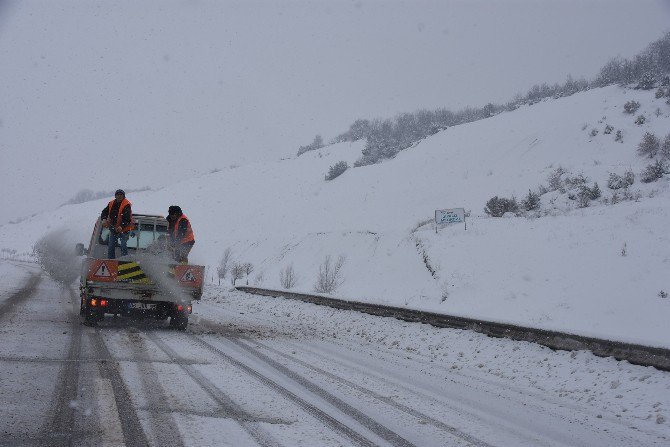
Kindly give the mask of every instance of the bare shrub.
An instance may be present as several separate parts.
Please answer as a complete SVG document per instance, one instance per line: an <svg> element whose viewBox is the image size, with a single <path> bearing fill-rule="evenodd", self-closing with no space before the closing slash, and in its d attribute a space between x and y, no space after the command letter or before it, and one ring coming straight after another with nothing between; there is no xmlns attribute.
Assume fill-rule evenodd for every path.
<svg viewBox="0 0 670 447"><path fill-rule="evenodd" d="M646 121L646 117L643 115L638 115L635 121L635 124L639 125L643 125Z"/></svg>
<svg viewBox="0 0 670 447"><path fill-rule="evenodd" d="M231 280L232 285L234 286L236 285L236 281L240 279L244 276L245 272L245 267L242 263L235 262L230 270Z"/></svg>
<svg viewBox="0 0 670 447"><path fill-rule="evenodd" d="M296 274L294 270L293 264L290 264L284 268L280 272L280 282L281 286L285 289L290 289L297 285L298 279Z"/></svg>
<svg viewBox="0 0 670 447"><path fill-rule="evenodd" d="M342 269L345 263L346 259L344 256L340 255L334 264L330 255L327 255L322 263L319 267L319 272L317 277L317 281L314 287L314 291L318 293L325 293L329 294L333 292L345 282L342 276Z"/></svg>
<svg viewBox="0 0 670 447"><path fill-rule="evenodd" d="M242 264L242 268L243 268L246 279L246 285L249 285L249 275L254 271L254 267L253 264L247 262L247 263Z"/></svg>
<svg viewBox="0 0 670 447"><path fill-rule="evenodd" d="M623 134L621 130L617 130L615 137L615 142L619 142L623 143Z"/></svg>
<svg viewBox="0 0 670 447"><path fill-rule="evenodd" d="M232 250L229 246L224 252L219 262L217 269L217 275L219 279L219 285L221 284L221 280L225 280L226 277L231 266L232 260L231 258L232 254Z"/></svg>
<svg viewBox="0 0 670 447"><path fill-rule="evenodd" d="M263 284L265 277L265 272L263 271L261 271L257 273L254 278L254 285L256 285L258 286Z"/></svg>
<svg viewBox="0 0 670 447"><path fill-rule="evenodd" d="M606 125L604 132L604 134L611 134L614 129L614 127L610 125Z"/></svg>

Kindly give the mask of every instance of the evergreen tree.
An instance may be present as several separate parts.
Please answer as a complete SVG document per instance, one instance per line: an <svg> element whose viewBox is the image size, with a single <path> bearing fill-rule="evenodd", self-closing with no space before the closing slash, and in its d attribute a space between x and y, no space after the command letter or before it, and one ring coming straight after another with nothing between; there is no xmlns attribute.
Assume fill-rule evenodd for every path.
<svg viewBox="0 0 670 447"><path fill-rule="evenodd" d="M661 148L659 139L653 134L649 132L646 132L638 146L637 151L638 155L643 156L650 158L654 158Z"/></svg>

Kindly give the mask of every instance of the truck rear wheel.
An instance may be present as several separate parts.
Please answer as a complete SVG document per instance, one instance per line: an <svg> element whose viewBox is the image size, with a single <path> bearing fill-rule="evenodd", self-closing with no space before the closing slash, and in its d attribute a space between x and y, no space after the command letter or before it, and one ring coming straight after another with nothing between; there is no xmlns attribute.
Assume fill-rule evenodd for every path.
<svg viewBox="0 0 670 447"><path fill-rule="evenodd" d="M170 320L170 325L178 330L182 331L186 330L188 323L188 313L181 311L183 312L178 312L173 315Z"/></svg>
<svg viewBox="0 0 670 447"><path fill-rule="evenodd" d="M99 315L89 309L85 309L84 312L84 324L87 326L94 327L100 319Z"/></svg>

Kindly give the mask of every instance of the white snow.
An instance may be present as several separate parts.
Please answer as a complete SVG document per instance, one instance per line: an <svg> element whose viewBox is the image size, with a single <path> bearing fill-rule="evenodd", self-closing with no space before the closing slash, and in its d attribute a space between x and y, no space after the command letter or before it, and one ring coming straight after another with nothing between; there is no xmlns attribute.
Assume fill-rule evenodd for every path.
<svg viewBox="0 0 670 447"><path fill-rule="evenodd" d="M670 184L667 177L649 185L637 180L631 189L640 199L611 205L600 200L581 210L567 195L554 192L543 195L542 218L488 218L482 211L487 200L494 195L522 198L528 191L546 183L547 175L560 165L574 175L582 173L592 182L597 181L607 199L613 194L606 186L609 172L621 173L630 168L637 174L651 161L638 156L635 148L647 130L662 138L670 131L670 108L652 92L609 87L529 106L485 120L447 129L400 153L395 159L371 166L351 169L330 183L323 180L329 166L342 159L352 164L365 143L339 144L283 161L244 165L180 182L157 191L129 195L136 212L165 213L169 205L180 204L193 223L197 241L190 261L208 266L207 281L215 281L215 268L225 248L232 247L235 261L254 263L250 284L279 289L279 270L292 263L299 279L296 291L311 292L323 257L344 255L343 285L333 294L340 297L514 323L670 348L666 327L670 314L670 300L659 297L660 291L670 292ZM89 241L92 223L107 201L99 201L60 208L16 224L0 225L0 239L5 247L25 252L46 231L67 227L72 243ZM466 232L461 224L441 229L437 235L429 222L435 209L462 207L471 212ZM623 114L622 105L633 98L643 105L635 115ZM648 119L643 126L634 125L635 116L643 113ZM623 130L624 143L613 141L616 130ZM602 132L608 123L616 129L609 136ZM589 136L592 127L601 130L596 137ZM435 274L424 265L423 252Z"/></svg>
<svg viewBox="0 0 670 447"><path fill-rule="evenodd" d="M589 436L609 431L612 435L624 426L632 444L651 445L651 439L633 438L646 435L659 436L654 442L667 443L668 431L667 416L670 385L664 372L606 358L599 358L587 352L554 351L531 343L492 338L469 331L439 328L323 307L279 298L257 297L215 286L210 288L191 318L191 332L206 334L229 331L237 335L246 335L259 345L292 355L317 368L322 368L388 396L398 396L399 391L393 384L404 383L420 394L426 393L420 407L428 409L425 403L449 389L452 403L457 401L460 409L449 414L453 424L465 408L475 412L482 410L480 423L469 433L486 437L488 431L504 445L505 428L497 423L518 418L519 427L529 423L535 433L550 433L555 426L542 427L542 413L557 411L556 405L575 418L572 432L562 436L578 436L581 424L588 427ZM524 408L517 415L509 414L519 398ZM402 393L401 401L411 406L414 396ZM590 444L583 438L566 442L567 445ZM208 326L213 321L222 322L218 329ZM185 348L182 355L189 356L192 348ZM555 413L550 422L562 419Z"/></svg>

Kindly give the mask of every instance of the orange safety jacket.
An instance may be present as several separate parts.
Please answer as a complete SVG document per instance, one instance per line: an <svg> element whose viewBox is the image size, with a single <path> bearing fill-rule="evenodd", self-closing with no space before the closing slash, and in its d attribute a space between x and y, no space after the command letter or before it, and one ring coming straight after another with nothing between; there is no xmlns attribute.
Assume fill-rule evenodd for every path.
<svg viewBox="0 0 670 447"><path fill-rule="evenodd" d="M173 230L172 239L175 243L184 244L195 240L193 231L190 222L186 216L183 214L179 216L179 217L175 223ZM181 240L177 240L180 222L185 219L187 224L186 232Z"/></svg>
<svg viewBox="0 0 670 447"><path fill-rule="evenodd" d="M110 201L108 205L108 219L111 228L115 228L120 225L124 209L128 206L131 206L131 204L125 197L119 207L115 220L111 214L112 210L115 200ZM126 233L134 229L134 220L131 211L131 218L130 223L126 226L122 228L122 233Z"/></svg>

